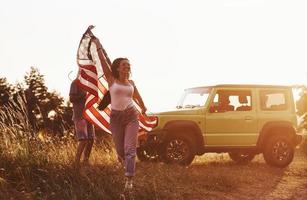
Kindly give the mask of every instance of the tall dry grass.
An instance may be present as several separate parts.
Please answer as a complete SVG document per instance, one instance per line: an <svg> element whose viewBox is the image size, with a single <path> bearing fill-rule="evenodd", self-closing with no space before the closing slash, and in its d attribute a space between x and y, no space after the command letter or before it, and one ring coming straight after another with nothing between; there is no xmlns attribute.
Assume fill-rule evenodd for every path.
<svg viewBox="0 0 307 200"><path fill-rule="evenodd" d="M27 111L25 103L25 97L21 95L20 95L16 97L16 100L10 99L10 101L6 104L5 105L0 107L0 129L2 138L6 145L7 146L13 141L27 139L31 137L32 135L32 130L27 117Z"/></svg>
<svg viewBox="0 0 307 200"><path fill-rule="evenodd" d="M79 199L84 197L89 198L94 197L100 199L110 199L110 192L106 191L111 186L110 182L112 182L113 176L103 176L103 174L108 174L112 175L113 166L111 164L115 162L113 154L110 144L110 138L105 135L105 141L99 142L93 150L91 159L92 163L96 165L96 170L101 170L101 179L95 179L97 184L89 178L86 170L82 175L74 169L73 164L76 146L76 142L70 132L61 138L53 137L43 130L37 133L34 133L27 117L27 112L25 102L20 95L16 101L12 100L5 105L1 107L0 116L0 199L18 198L41 199ZM96 187L100 185L100 190Z"/></svg>

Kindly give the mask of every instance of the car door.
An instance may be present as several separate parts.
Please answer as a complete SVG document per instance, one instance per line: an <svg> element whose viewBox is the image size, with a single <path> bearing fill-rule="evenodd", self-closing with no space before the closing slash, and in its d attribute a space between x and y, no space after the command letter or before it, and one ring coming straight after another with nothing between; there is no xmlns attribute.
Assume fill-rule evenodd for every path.
<svg viewBox="0 0 307 200"><path fill-rule="evenodd" d="M205 134L205 146L247 146L256 145L257 137L257 121L255 105L255 92L250 89L230 88L221 88L219 89L215 89L213 96L210 101L209 106L206 112Z"/></svg>

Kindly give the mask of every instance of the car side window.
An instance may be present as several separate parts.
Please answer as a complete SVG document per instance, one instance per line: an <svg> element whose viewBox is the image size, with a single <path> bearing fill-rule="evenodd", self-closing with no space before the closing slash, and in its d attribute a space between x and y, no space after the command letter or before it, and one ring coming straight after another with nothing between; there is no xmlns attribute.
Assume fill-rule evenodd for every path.
<svg viewBox="0 0 307 200"><path fill-rule="evenodd" d="M251 91L249 90L218 90L210 107L210 112L218 112L239 111L248 111L252 110L252 100Z"/></svg>
<svg viewBox="0 0 307 200"><path fill-rule="evenodd" d="M287 105L286 92L284 91L280 91L276 90L278 91L260 91L260 100L261 108L262 110L273 111L278 111L285 110L287 109Z"/></svg>

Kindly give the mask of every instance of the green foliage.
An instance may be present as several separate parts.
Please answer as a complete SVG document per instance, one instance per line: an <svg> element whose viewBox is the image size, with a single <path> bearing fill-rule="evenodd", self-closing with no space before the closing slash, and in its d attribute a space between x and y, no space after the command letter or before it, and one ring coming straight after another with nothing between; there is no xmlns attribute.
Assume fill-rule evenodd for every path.
<svg viewBox="0 0 307 200"><path fill-rule="evenodd" d="M296 102L297 112L297 113L300 117L299 126L299 130L302 131L303 129L307 130L307 87L302 85L300 95L300 99Z"/></svg>
<svg viewBox="0 0 307 200"><path fill-rule="evenodd" d="M297 102L298 115L300 115L300 116L306 113L307 113L307 87L305 86L304 85L301 89L300 95L300 99Z"/></svg>
<svg viewBox="0 0 307 200"><path fill-rule="evenodd" d="M70 103L64 104L64 98L59 95L56 91L49 91L45 83L44 77L37 68L31 67L29 72L24 77L24 83L26 84L19 83L13 86L7 82L6 78L0 78L0 106L2 110L3 118L7 118L1 122L9 124L10 120L10 112L17 112L23 107L27 122L29 124L34 134L40 130L44 130L52 133L55 135L63 136L66 131L71 129L73 124L72 119L72 107Z"/></svg>
<svg viewBox="0 0 307 200"><path fill-rule="evenodd" d="M44 76L41 74L37 68L31 67L30 71L25 75L25 82L27 86L25 90L26 95L27 99L27 103L29 114L29 118L33 127L37 129L45 129L57 135L63 136L63 133L65 129L69 128L72 124L71 120L68 119L66 112L71 113L72 108L63 105L64 103L64 98L59 95L56 91L49 92L47 87L45 84ZM64 116L67 121L62 120Z"/></svg>
<svg viewBox="0 0 307 200"><path fill-rule="evenodd" d="M47 96L48 92L48 88L45 85L45 83L44 76L40 74L39 70L37 68L31 67L30 72L27 73L24 78L25 78L25 82L27 86L25 90L27 100L27 104L30 116L32 122L37 122L39 128L43 128L47 125L47 121L48 115L47 111L45 107L46 102L48 102ZM36 128L36 124L32 124L34 128Z"/></svg>
<svg viewBox="0 0 307 200"><path fill-rule="evenodd" d="M300 95L300 99L296 102L297 112L300 118L299 117L299 122L298 131L301 132L307 131L307 87L305 86L303 86L299 89L301 89ZM307 156L307 140L306 139L300 144L300 148Z"/></svg>
<svg viewBox="0 0 307 200"><path fill-rule="evenodd" d="M7 82L6 78L0 78L0 106L5 104L8 103L9 100L12 92L12 86L8 83Z"/></svg>

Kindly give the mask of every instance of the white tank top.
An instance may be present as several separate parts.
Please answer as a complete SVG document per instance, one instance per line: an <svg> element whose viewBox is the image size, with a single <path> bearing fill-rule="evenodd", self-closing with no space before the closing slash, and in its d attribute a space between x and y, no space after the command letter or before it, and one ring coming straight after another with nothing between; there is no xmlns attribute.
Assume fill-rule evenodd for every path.
<svg viewBox="0 0 307 200"><path fill-rule="evenodd" d="M125 109L133 106L133 98L134 88L132 84L127 85L119 84L115 80L109 89L111 97L111 109L118 110L125 110Z"/></svg>

